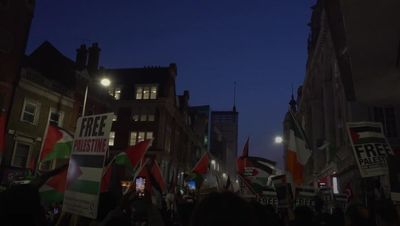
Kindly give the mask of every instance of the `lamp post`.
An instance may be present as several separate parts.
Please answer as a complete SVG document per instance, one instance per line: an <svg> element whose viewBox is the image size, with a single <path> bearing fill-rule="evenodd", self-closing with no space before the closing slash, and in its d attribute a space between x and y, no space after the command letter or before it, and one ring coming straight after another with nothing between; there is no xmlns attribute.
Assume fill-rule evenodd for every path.
<svg viewBox="0 0 400 226"><path fill-rule="evenodd" d="M82 118L85 114L85 110L87 101L87 98L89 86L87 83L85 90L83 106L82 111ZM100 80L100 84L104 87L106 87L110 86L111 82L108 78L103 78Z"/></svg>

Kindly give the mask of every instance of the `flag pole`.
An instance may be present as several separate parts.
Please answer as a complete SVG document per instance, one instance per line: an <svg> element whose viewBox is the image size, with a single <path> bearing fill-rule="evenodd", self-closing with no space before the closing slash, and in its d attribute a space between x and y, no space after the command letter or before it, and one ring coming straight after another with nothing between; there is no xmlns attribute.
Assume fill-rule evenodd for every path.
<svg viewBox="0 0 400 226"><path fill-rule="evenodd" d="M33 173L37 174L39 173L40 165L41 167L41 162L38 161L40 161L43 150L44 144L47 136L48 130L50 123L51 112L51 108L50 107L48 115L45 129L42 140L41 147L37 159L34 169L35 167L35 172Z"/></svg>

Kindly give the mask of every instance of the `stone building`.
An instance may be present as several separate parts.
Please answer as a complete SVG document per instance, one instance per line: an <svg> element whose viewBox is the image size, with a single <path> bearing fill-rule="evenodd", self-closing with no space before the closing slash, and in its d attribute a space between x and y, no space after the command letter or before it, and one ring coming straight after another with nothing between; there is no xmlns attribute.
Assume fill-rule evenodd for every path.
<svg viewBox="0 0 400 226"><path fill-rule="evenodd" d="M357 198L361 200L366 188L361 179L346 130L346 122L369 121L375 121L382 122L386 136L394 150L400 149L399 128L400 101L397 87L400 81L399 64L400 16L397 12L400 8L400 2L395 0L380 2L366 0L361 4L353 0L340 1L336 0L319 0L314 7L310 24L310 33L308 47L308 58L305 78L303 85L299 90L297 100L298 111L296 115L303 126L309 139L313 153L305 168L305 184L316 185L320 182L332 186L337 183L339 192L343 192L345 188L351 187L356 193Z"/></svg>
<svg viewBox="0 0 400 226"><path fill-rule="evenodd" d="M204 144L204 127L198 131L197 127L203 127L208 125L200 125L203 123L208 123L208 121L198 115L194 108L191 108L189 104L189 91L184 91L182 95L176 95L176 85L177 69L176 64L171 64L167 67L122 68L116 69L105 69L104 73L113 81L108 93L115 98L113 109L117 117L112 128L110 144L110 148L115 154L145 139L153 138L153 142L147 153L147 157L153 157L160 163L160 167L167 182L171 182L174 176L181 172L185 172L190 170L203 152L207 150Z"/></svg>

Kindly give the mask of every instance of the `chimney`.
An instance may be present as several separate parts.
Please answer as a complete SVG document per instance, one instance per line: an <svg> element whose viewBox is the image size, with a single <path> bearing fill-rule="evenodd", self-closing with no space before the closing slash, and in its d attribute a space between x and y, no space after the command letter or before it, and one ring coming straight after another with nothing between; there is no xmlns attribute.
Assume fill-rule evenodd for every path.
<svg viewBox="0 0 400 226"><path fill-rule="evenodd" d="M91 47L88 49L89 55L87 67L89 72L91 75L97 71L99 63L99 55L101 50L98 46L98 43L93 43Z"/></svg>
<svg viewBox="0 0 400 226"><path fill-rule="evenodd" d="M176 63L170 63L169 66L169 72L175 76L177 76L177 67Z"/></svg>
<svg viewBox="0 0 400 226"><path fill-rule="evenodd" d="M87 50L86 45L82 44L79 49L76 50L77 54L76 55L76 61L75 61L77 69L79 70L83 70L86 66L87 58Z"/></svg>

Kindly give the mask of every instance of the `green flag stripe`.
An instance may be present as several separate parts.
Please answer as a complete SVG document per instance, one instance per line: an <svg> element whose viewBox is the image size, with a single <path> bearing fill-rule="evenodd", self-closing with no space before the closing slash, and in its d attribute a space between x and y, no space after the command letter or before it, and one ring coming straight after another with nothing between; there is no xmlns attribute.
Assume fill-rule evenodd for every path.
<svg viewBox="0 0 400 226"><path fill-rule="evenodd" d="M370 137L366 138L358 139L357 142L353 143L356 144L360 144L375 143L386 143L386 140L383 138Z"/></svg>
<svg viewBox="0 0 400 226"><path fill-rule="evenodd" d="M73 191L83 193L94 195L97 195L99 192L99 186L100 186L99 182L84 180L77 180L70 184L68 188L69 191Z"/></svg>
<svg viewBox="0 0 400 226"><path fill-rule="evenodd" d="M42 161L43 162L52 160L57 159L66 159L70 157L72 148L72 142L66 142L64 143L59 143L55 144L53 151L48 154Z"/></svg>

